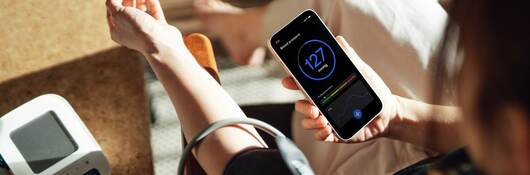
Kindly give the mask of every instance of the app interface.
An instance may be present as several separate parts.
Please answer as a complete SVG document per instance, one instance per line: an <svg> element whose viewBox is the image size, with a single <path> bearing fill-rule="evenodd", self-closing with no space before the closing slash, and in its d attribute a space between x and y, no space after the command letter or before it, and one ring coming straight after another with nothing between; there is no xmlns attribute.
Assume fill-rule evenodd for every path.
<svg viewBox="0 0 530 175"><path fill-rule="evenodd" d="M359 129L369 122L373 116L373 108L377 108L373 101L380 102L356 69L347 56L321 21L316 14L306 11L291 23L273 36L271 40L271 44L273 48L311 98L328 119L335 129L346 127L350 130Z"/></svg>

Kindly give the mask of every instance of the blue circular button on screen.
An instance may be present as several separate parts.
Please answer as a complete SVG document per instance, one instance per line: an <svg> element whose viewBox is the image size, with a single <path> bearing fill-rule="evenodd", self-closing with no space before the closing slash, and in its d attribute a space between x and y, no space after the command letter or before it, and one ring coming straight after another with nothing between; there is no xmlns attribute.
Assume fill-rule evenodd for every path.
<svg viewBox="0 0 530 175"><path fill-rule="evenodd" d="M353 117L358 120L362 118L362 110L358 109L354 109L353 112Z"/></svg>
<svg viewBox="0 0 530 175"><path fill-rule="evenodd" d="M333 74L336 64L336 60L334 52L330 45L320 40L315 39L306 41L300 48L298 52L298 65L300 70L304 76L312 80L318 81L327 79L329 77Z"/></svg>

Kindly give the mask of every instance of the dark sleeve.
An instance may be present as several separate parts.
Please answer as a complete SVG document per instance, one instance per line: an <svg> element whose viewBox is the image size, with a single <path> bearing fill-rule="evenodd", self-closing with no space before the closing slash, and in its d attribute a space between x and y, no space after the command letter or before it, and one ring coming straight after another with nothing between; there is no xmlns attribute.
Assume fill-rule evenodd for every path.
<svg viewBox="0 0 530 175"><path fill-rule="evenodd" d="M445 174L464 175L468 175L483 174L472 164L471 160L463 147L446 155L430 158L423 160L404 169L399 171L394 175L415 175L438 174Z"/></svg>
<svg viewBox="0 0 530 175"><path fill-rule="evenodd" d="M226 175L250 175L248 174L257 175L269 175L273 174L278 175L288 175L292 174L284 162L279 151L276 149L270 149L256 148L254 149L247 150L238 154L231 159L225 168L224 173Z"/></svg>

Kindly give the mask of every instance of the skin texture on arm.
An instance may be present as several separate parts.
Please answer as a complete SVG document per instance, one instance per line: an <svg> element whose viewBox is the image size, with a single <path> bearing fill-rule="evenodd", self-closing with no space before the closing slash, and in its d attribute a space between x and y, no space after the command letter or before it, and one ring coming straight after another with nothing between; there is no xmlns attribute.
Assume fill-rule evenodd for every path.
<svg viewBox="0 0 530 175"><path fill-rule="evenodd" d="M176 28L167 24L164 18L159 2L155 0L137 1L136 7L145 7L149 9L150 15L140 8L136 8L123 5L131 2L120 0L107 0L107 16L112 39L122 45L140 52L145 56L169 95L179 117L185 137L189 139L193 137L200 131L213 122L227 118L246 117L239 107L215 80L201 67L197 63L184 44L180 31ZM227 163L234 155L246 149L266 146L254 128L247 125L237 125L220 129L209 136L196 148L194 153L202 166L208 174L222 174ZM140 6L137 2L144 2Z"/></svg>
<svg viewBox="0 0 530 175"><path fill-rule="evenodd" d="M465 144L460 140L459 131L460 120L461 114L459 108L450 106L433 105L397 96L396 95L396 100L399 105L397 114L395 119L391 121L390 127L388 128L389 132L388 137L393 139L406 141L440 153L447 153L454 150L459 147Z"/></svg>
<svg viewBox="0 0 530 175"><path fill-rule="evenodd" d="M213 122L231 117L246 117L239 107L214 79L192 59L188 59L182 60L172 59L165 63L158 61L157 55L151 55L148 59L157 76L163 84L178 114L186 138L192 138L200 131ZM245 126L234 126L220 129L205 139L198 148L195 153L201 165L205 168L207 172L216 174L221 173L229 159L234 155L243 150L254 147L264 147L265 145L253 127Z"/></svg>

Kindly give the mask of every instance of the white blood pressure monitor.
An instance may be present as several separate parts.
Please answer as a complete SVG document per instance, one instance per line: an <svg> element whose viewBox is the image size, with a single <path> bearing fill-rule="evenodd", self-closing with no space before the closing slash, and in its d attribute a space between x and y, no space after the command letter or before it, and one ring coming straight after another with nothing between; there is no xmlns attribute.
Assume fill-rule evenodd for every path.
<svg viewBox="0 0 530 175"><path fill-rule="evenodd" d="M34 174L43 175L106 175L110 174L110 170L108 162L98 144L84 124L68 102L63 98L57 95L48 94L40 96L24 104L0 118L0 154L11 171L15 175L30 175Z"/></svg>

